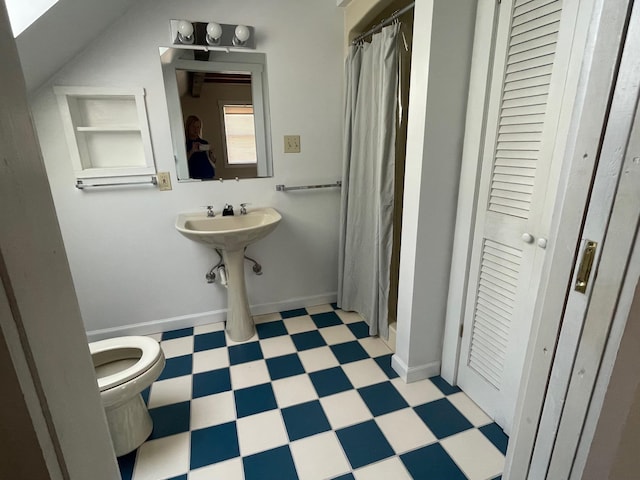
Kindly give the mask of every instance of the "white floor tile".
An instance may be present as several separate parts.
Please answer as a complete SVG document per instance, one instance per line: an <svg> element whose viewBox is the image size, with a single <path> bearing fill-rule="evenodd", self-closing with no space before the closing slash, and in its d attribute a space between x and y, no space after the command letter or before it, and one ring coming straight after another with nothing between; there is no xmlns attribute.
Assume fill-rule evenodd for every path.
<svg viewBox="0 0 640 480"><path fill-rule="evenodd" d="M238 438L241 456L246 456L287 444L289 441L280 410L272 410L266 412L245 417L238 419L236 424L238 433Z"/></svg>
<svg viewBox="0 0 640 480"><path fill-rule="evenodd" d="M291 337L287 335L281 335L274 337L260 340L260 344L264 358L270 358L295 353L296 349Z"/></svg>
<svg viewBox="0 0 640 480"><path fill-rule="evenodd" d="M483 426L492 423L492 419L486 414L463 392L459 392L448 396L447 399L476 427Z"/></svg>
<svg viewBox="0 0 640 480"><path fill-rule="evenodd" d="M360 388L382 382L388 381L388 377L373 359L366 359L349 363L341 366L343 370L355 388Z"/></svg>
<svg viewBox="0 0 640 480"><path fill-rule="evenodd" d="M138 450L133 476L133 480L154 480L170 478L187 473L189 469L190 449L190 436L189 432L183 433L145 442L141 446Z"/></svg>
<svg viewBox="0 0 640 480"><path fill-rule="evenodd" d="M335 356L329 347L326 346L297 352L301 362L307 373L309 373L317 371L335 367L339 365L339 363Z"/></svg>
<svg viewBox="0 0 640 480"><path fill-rule="evenodd" d="M344 343L356 340L356 337L346 325L337 325L335 326L327 327L320 329L320 333L328 345L333 345L337 344Z"/></svg>
<svg viewBox="0 0 640 480"><path fill-rule="evenodd" d="M324 397L320 399L321 404L333 429L337 429L363 422L372 419L372 414L356 390L348 390L348 391Z"/></svg>
<svg viewBox="0 0 640 480"><path fill-rule="evenodd" d="M198 335L208 333L219 331L223 331L225 328L225 322L223 321L202 325L194 327L194 335Z"/></svg>
<svg viewBox="0 0 640 480"><path fill-rule="evenodd" d="M188 480L242 480L244 477L244 471L242 461L240 457L238 457L233 459L205 467L190 471L188 475Z"/></svg>
<svg viewBox="0 0 640 480"><path fill-rule="evenodd" d="M229 422L236 419L236 412L234 395L232 391L225 392L193 399L191 402L191 408L190 429L193 430L204 428Z"/></svg>
<svg viewBox="0 0 640 480"><path fill-rule="evenodd" d="M477 429L471 429L444 439L440 442L442 446L470 480L484 480L489 478L493 478L501 473L504 467L504 457L500 451Z"/></svg>
<svg viewBox="0 0 640 480"><path fill-rule="evenodd" d="M166 358L171 358L191 354L193 353L194 343L194 337L190 335L190 336L167 340L161 342L161 347Z"/></svg>
<svg viewBox="0 0 640 480"><path fill-rule="evenodd" d="M186 375L179 377L154 382L151 387L148 404L148 408L154 408L175 403L187 401L191 399L192 393L192 375Z"/></svg>
<svg viewBox="0 0 640 480"><path fill-rule="evenodd" d="M283 408L294 405L317 399L318 397L314 387L308 375L304 374L285 378L272 382L272 386L277 403L279 408Z"/></svg>
<svg viewBox="0 0 640 480"><path fill-rule="evenodd" d="M192 369L194 374L228 367L230 364L228 354L228 350L225 348L218 348L214 349L199 352L195 352L192 357L193 361L193 365Z"/></svg>
<svg viewBox="0 0 640 480"><path fill-rule="evenodd" d="M358 480L412 480L412 478L402 462L398 457L393 457L364 467L363 467L353 472L354 478Z"/></svg>
<svg viewBox="0 0 640 480"><path fill-rule="evenodd" d="M276 321L281 319L281 317L280 313L276 312L277 313L270 313L261 315L257 315L252 317L255 324L263 323L267 323L272 321Z"/></svg>
<svg viewBox="0 0 640 480"><path fill-rule="evenodd" d="M283 321L287 330L290 335L294 334L314 330L318 328L312 320L310 316L306 315L304 316L296 317L284 319Z"/></svg>
<svg viewBox="0 0 640 480"><path fill-rule="evenodd" d="M155 334L150 334L146 335L146 336L155 340L158 342L160 342L162 337L162 333L153 333Z"/></svg>
<svg viewBox="0 0 640 480"><path fill-rule="evenodd" d="M444 397L444 395L430 380L426 379L410 383L406 383L400 378L394 378L391 382L408 403L412 406L416 406L439 399Z"/></svg>
<svg viewBox="0 0 640 480"><path fill-rule="evenodd" d="M336 310L336 314L340 317L345 324L359 322L359 321L363 321L363 318L356 312L348 312L341 310Z"/></svg>
<svg viewBox="0 0 640 480"><path fill-rule="evenodd" d="M296 468L300 480L320 480L335 477L350 471L350 466L347 460L340 444L334 432L327 432L305 438L291 443L290 448Z"/></svg>
<svg viewBox="0 0 640 480"><path fill-rule="evenodd" d="M232 387L235 390L249 387L270 382L271 381L265 360L259 360L231 366L230 372Z"/></svg>
<svg viewBox="0 0 640 480"><path fill-rule="evenodd" d="M384 342L381 338L377 337L366 337L358 340L360 344L371 357L376 357L393 353Z"/></svg>
<svg viewBox="0 0 640 480"><path fill-rule="evenodd" d="M309 315L323 313L330 312L334 311L333 307L329 304L323 304L314 306L308 307L306 307L306 311L307 311Z"/></svg>
<svg viewBox="0 0 640 480"><path fill-rule="evenodd" d="M376 422L393 448L397 455L435 442L437 439L411 407L384 415L375 418Z"/></svg>

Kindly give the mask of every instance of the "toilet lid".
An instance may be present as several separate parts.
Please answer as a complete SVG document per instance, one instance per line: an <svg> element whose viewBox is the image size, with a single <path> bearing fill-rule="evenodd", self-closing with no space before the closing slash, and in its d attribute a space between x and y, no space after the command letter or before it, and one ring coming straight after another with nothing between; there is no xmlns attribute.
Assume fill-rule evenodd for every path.
<svg viewBox="0 0 640 480"><path fill-rule="evenodd" d="M141 353L136 363L129 367L118 372L97 379L98 385L101 392L110 388L117 386L134 378L144 373L152 367L158 360L161 357L162 353L159 343L151 338L142 336L125 336L89 343L89 348L92 356L98 354L110 351L135 349L140 351Z"/></svg>

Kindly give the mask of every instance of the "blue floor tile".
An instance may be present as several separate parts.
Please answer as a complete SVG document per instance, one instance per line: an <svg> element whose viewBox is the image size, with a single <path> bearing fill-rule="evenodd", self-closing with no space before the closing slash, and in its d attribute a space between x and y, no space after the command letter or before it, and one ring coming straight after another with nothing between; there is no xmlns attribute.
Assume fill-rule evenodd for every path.
<svg viewBox="0 0 640 480"><path fill-rule="evenodd" d="M117 459L122 480L131 480L132 478L135 461L137 453L137 449L132 452L117 458Z"/></svg>
<svg viewBox="0 0 640 480"><path fill-rule="evenodd" d="M226 340L224 331L217 331L194 336L194 351L197 352L226 346Z"/></svg>
<svg viewBox="0 0 640 480"><path fill-rule="evenodd" d="M508 437L496 423L492 423L479 428L480 431L501 451L503 455L506 455L508 444Z"/></svg>
<svg viewBox="0 0 640 480"><path fill-rule="evenodd" d="M302 351L326 345L326 343L322 336L318 331L314 330L314 331L299 333L291 335L291 338L295 345L298 351Z"/></svg>
<svg viewBox="0 0 640 480"><path fill-rule="evenodd" d="M167 480L188 480L188 478L187 474L186 474L178 476L174 477L173 477Z"/></svg>
<svg viewBox="0 0 640 480"><path fill-rule="evenodd" d="M297 354L286 355L267 359L266 361L269 373L272 380L275 380L305 373L304 368Z"/></svg>
<svg viewBox="0 0 640 480"><path fill-rule="evenodd" d="M310 316L318 328L322 328L331 326L342 325L343 323L339 316L334 312L323 312L325 313L313 314Z"/></svg>
<svg viewBox="0 0 640 480"><path fill-rule="evenodd" d="M362 347L358 341L349 342L330 346L332 351L340 363L341 364L349 363L367 358L370 358L367 352Z"/></svg>
<svg viewBox="0 0 640 480"><path fill-rule="evenodd" d="M378 416L405 408L409 406L405 400L390 382L381 383L361 388L358 391L369 409L374 416Z"/></svg>
<svg viewBox="0 0 640 480"><path fill-rule="evenodd" d="M347 324L347 326L356 337L357 338L364 338L370 336L370 330L368 325L364 321L356 322L355 323Z"/></svg>
<svg viewBox="0 0 640 480"><path fill-rule="evenodd" d="M237 430L235 421L229 423L192 431L191 434L191 453L190 468L194 469L213 464L214 463L237 457L240 455L237 437Z"/></svg>
<svg viewBox="0 0 640 480"><path fill-rule="evenodd" d="M338 308L337 303L331 303L330 306L335 310L339 309Z"/></svg>
<svg viewBox="0 0 640 480"><path fill-rule="evenodd" d="M248 456L243 458L245 480L298 480L295 466L288 446L283 446L274 449Z"/></svg>
<svg viewBox="0 0 640 480"><path fill-rule="evenodd" d="M268 383L234 391L236 407L237 417L240 418L277 408L277 405L271 384Z"/></svg>
<svg viewBox="0 0 640 480"><path fill-rule="evenodd" d="M316 391L319 396L322 397L352 389L353 386L343 370L339 367L335 367L333 368L310 373L309 376Z"/></svg>
<svg viewBox="0 0 640 480"><path fill-rule="evenodd" d="M149 398L150 392L151 387L148 387L141 392L141 395L145 404L148 405Z"/></svg>
<svg viewBox="0 0 640 480"><path fill-rule="evenodd" d="M451 385L447 382L440 376L436 376L428 379L437 386L441 391L445 395L449 395L460 392L461 390L459 387Z"/></svg>
<svg viewBox="0 0 640 480"><path fill-rule="evenodd" d="M151 440L166 437L172 435L189 431L190 425L190 401L178 403L150 409L149 412L153 422L153 430L149 439Z"/></svg>
<svg viewBox="0 0 640 480"><path fill-rule="evenodd" d="M468 429L474 426L445 398L414 407L414 409L434 435L439 439L441 439Z"/></svg>
<svg viewBox="0 0 640 480"><path fill-rule="evenodd" d="M327 431L331 430L330 424L319 401L313 401L285 408L281 411L288 434L289 438L291 442L296 440Z"/></svg>
<svg viewBox="0 0 640 480"><path fill-rule="evenodd" d="M166 359L165 367L157 380L163 380L191 374L192 372L192 355L184 355L182 356Z"/></svg>
<svg viewBox="0 0 640 480"><path fill-rule="evenodd" d="M397 378L399 376L396 371L392 368L391 363L391 359L394 354L387 354L374 358L374 360L386 374L389 379Z"/></svg>
<svg viewBox="0 0 640 480"><path fill-rule="evenodd" d="M456 465L439 443L437 443L400 455L400 458L411 475L415 479L442 480L466 480L467 478L463 473Z"/></svg>
<svg viewBox="0 0 640 480"><path fill-rule="evenodd" d="M230 364L235 365L252 361L258 360L263 358L263 354L259 342L252 342L243 344L231 346L228 349Z"/></svg>
<svg viewBox="0 0 640 480"><path fill-rule="evenodd" d="M338 477L333 478L332 480L355 480L352 474L351 473L347 473L349 474L342 475Z"/></svg>
<svg viewBox="0 0 640 480"><path fill-rule="evenodd" d="M279 313L283 319L287 318L291 318L300 316L307 315L307 312L305 308L302 308L298 309L289 310L285 311Z"/></svg>
<svg viewBox="0 0 640 480"><path fill-rule="evenodd" d="M288 332L283 322L281 321L276 321L258 324L256 326L257 334L260 339L270 338L278 336L287 335Z"/></svg>
<svg viewBox="0 0 640 480"><path fill-rule="evenodd" d="M230 372L229 368L225 368L194 374L192 382L192 398L198 398L231 390Z"/></svg>
<svg viewBox="0 0 640 480"><path fill-rule="evenodd" d="M175 330L162 333L161 341L167 340L184 337L188 336L193 335L193 327Z"/></svg>
<svg viewBox="0 0 640 480"><path fill-rule="evenodd" d="M337 435L345 453L353 469L361 467L394 455L395 453L382 432L374 421L372 420L336 431ZM426 478L424 477L413 477L416 478Z"/></svg>

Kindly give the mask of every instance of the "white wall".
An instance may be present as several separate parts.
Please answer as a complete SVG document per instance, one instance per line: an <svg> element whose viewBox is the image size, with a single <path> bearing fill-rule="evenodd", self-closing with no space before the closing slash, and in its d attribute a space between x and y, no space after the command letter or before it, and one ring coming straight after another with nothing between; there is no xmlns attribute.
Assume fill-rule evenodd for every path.
<svg viewBox="0 0 640 480"><path fill-rule="evenodd" d="M412 381L438 374L440 367L459 178L461 161L475 14L475 3L464 0L417 0L415 7L407 144L397 321L396 354L393 359L393 366L405 380Z"/></svg>
<svg viewBox="0 0 640 480"><path fill-rule="evenodd" d="M217 284L207 284L203 276L218 259L214 252L182 237L173 227L178 212L198 209L201 205L249 202L255 206L270 205L281 211L284 220L272 235L249 248L247 253L262 263L264 274L256 277L247 266L248 297L259 313L333 300L337 286L338 189L291 193L275 192L275 184L329 183L340 178L343 63L343 12L331 2L288 0L234 2L230 0L216 2L215 8L203 0L154 0L139 3L42 87L31 104L86 330L117 329L103 334L116 334L119 327L166 320L163 329L223 319L227 292ZM169 43L169 19L209 20L213 15L221 23L254 25L257 33L257 51L266 52L268 74L275 177L268 179L195 183L176 183L175 170L158 48ZM77 191L52 85L81 86L144 86L155 160L159 171L171 171L173 190L165 193L150 187ZM284 134L301 135L301 154L283 154ZM155 326L131 331L146 332L159 329Z"/></svg>

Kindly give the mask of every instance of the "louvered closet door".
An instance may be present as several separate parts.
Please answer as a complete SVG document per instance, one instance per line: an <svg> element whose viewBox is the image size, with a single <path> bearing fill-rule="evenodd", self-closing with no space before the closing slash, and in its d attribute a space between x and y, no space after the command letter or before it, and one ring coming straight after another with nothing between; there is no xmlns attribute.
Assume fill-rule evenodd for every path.
<svg viewBox="0 0 640 480"><path fill-rule="evenodd" d="M536 245L543 201L550 185L553 192L558 179L548 178L566 70L566 61L558 62L560 48L570 49L570 35L564 36L561 27L573 30L572 22L562 18L562 2L546 0L502 0L496 40L496 50L487 115L487 125L469 279L461 353L459 361L458 382L462 389L506 430L510 431L537 290L540 263L544 257L544 250Z"/></svg>

